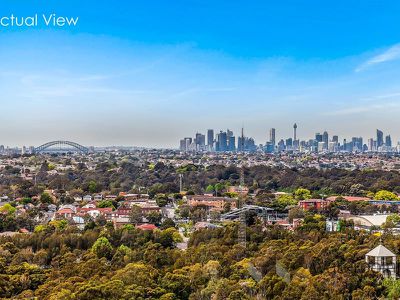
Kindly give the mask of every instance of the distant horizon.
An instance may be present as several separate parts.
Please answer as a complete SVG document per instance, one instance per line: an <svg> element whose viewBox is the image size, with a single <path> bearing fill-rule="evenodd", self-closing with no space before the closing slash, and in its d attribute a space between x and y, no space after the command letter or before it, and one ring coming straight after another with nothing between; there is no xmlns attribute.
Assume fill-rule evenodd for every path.
<svg viewBox="0 0 400 300"><path fill-rule="evenodd" d="M184 138L194 138L197 132L205 135L207 140L207 130L211 129L214 130L214 139L216 139L216 135L221 131L232 130L235 137L241 136L241 129L236 131L229 128L221 129L210 128L203 130L199 130L190 134L179 137L176 141L175 146L152 145L134 144L89 144L73 138L66 138L50 139L34 144L28 144L20 143L12 145L6 144L0 141L0 145L7 147L13 148L15 147L22 148L23 146L28 147L32 146L37 147L52 141L68 141L75 142L84 146L100 148L105 147L131 147L152 149L169 149L173 150L179 148L179 141ZM322 134L327 131L329 136L329 140L331 140L332 136L338 136L339 142L342 145L344 138L348 143L354 137L363 137L363 144L367 144L367 140L371 138L376 140L376 130L380 130L383 131L383 138L389 135L391 136L393 146L397 145L400 141L393 139L393 135L389 132L386 132L378 128L374 129L374 134L369 136L356 135L352 136L342 136L328 130L324 130L316 131L309 137L303 137L301 133L299 123L295 123L298 125L297 132L297 140L302 141L307 141L315 139L315 134L318 133ZM292 134L287 136L279 136L279 128L273 127L270 127L266 132L265 138L263 141L259 140L247 132L244 127L244 136L250 138L254 138L256 145L264 145L269 141L269 129L274 128L276 131L276 143L281 140L285 141L289 138L293 138L293 126L292 129Z"/></svg>

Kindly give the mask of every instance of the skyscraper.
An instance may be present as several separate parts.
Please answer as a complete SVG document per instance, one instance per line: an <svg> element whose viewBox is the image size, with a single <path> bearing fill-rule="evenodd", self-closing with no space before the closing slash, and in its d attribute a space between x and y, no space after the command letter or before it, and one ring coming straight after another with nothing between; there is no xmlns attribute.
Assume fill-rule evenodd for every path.
<svg viewBox="0 0 400 300"><path fill-rule="evenodd" d="M186 141L187 140L183 139L181 140L180 141L180 150L182 151L186 151Z"/></svg>
<svg viewBox="0 0 400 300"><path fill-rule="evenodd" d="M276 142L276 132L275 128L271 128L270 131L270 137L269 142L270 140L271 144L275 146Z"/></svg>
<svg viewBox="0 0 400 300"><path fill-rule="evenodd" d="M321 134L320 133L316 133L315 136L316 143L317 141L318 143L323 141L323 138Z"/></svg>
<svg viewBox="0 0 400 300"><path fill-rule="evenodd" d="M219 151L226 151L228 150L228 146L227 133L225 132L220 131L220 133L218 135L218 146Z"/></svg>
<svg viewBox="0 0 400 300"><path fill-rule="evenodd" d="M293 142L292 138L288 138L287 140L286 138L286 145L287 149L291 149L293 146Z"/></svg>
<svg viewBox="0 0 400 300"><path fill-rule="evenodd" d="M188 137L185 138L181 140L180 141L180 150L183 151L189 151L190 147L190 146L192 143L192 138Z"/></svg>
<svg viewBox="0 0 400 300"><path fill-rule="evenodd" d="M204 135L200 133L196 133L195 139L196 149L196 150L200 151L205 149L205 135Z"/></svg>
<svg viewBox="0 0 400 300"><path fill-rule="evenodd" d="M214 130L212 129L208 129L207 134L207 143L208 149L209 151L213 151L214 149Z"/></svg>
<svg viewBox="0 0 400 300"><path fill-rule="evenodd" d="M367 143L368 145L368 151L375 151L374 142L373 138L369 138Z"/></svg>
<svg viewBox="0 0 400 300"><path fill-rule="evenodd" d="M383 144L383 133L382 131L377 129L376 132L377 138L376 142L377 140L377 147L381 147Z"/></svg>
<svg viewBox="0 0 400 300"><path fill-rule="evenodd" d="M352 137L352 151L360 151L360 153L363 149L363 138L361 137Z"/></svg>
<svg viewBox="0 0 400 300"><path fill-rule="evenodd" d="M230 151L234 151L235 149L235 137L234 139L233 131L232 131L228 129L227 130L227 150ZM233 144L230 143L234 142L233 143Z"/></svg>
<svg viewBox="0 0 400 300"><path fill-rule="evenodd" d="M228 150L234 152L236 150L235 141L235 136L231 135L233 136L229 136L229 141L228 139L229 143L228 146Z"/></svg>
<svg viewBox="0 0 400 300"><path fill-rule="evenodd" d="M385 145L388 147L392 147L392 144L391 137L392 136L388 135L385 137Z"/></svg>
<svg viewBox="0 0 400 300"><path fill-rule="evenodd" d="M327 131L324 131L323 135L322 136L322 141L324 144L323 148L326 150L327 148L328 150L329 136Z"/></svg>

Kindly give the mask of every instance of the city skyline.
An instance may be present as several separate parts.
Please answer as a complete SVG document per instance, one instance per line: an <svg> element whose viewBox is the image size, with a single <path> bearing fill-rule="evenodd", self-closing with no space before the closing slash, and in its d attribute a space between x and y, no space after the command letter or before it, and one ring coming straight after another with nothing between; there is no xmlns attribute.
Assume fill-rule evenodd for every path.
<svg viewBox="0 0 400 300"><path fill-rule="evenodd" d="M363 152L367 151L382 152L400 152L400 140L396 143L392 138L391 133L384 133L382 130L376 129L375 134L368 137L364 137L359 135L350 137L344 136L339 136L334 133L326 131L315 131L314 137L306 138L299 138L297 134L298 125L294 122L292 136L282 136L277 138L276 132L276 128L270 128L269 133L264 142L256 141L253 137L244 134L244 128L242 127L240 133L236 135L231 129L223 130L206 129L208 133L204 134L200 131L196 131L194 137L187 135L179 141L179 149L186 152L195 151L224 152L254 151L261 150L270 153L274 153L283 151L318 152L338 152L342 151L353 152Z"/></svg>
<svg viewBox="0 0 400 300"><path fill-rule="evenodd" d="M265 131L264 137L260 139L255 138L253 134L247 131L244 126L237 130L231 130L230 128L222 129L209 128L204 130L195 130L194 133L189 133L183 136L186 138L190 138L194 141L197 135L203 135L205 145L209 144L211 140L215 142L215 140L220 132L224 132L228 134L228 141L230 136L239 137L243 134L245 138L250 138L254 140L256 146L265 145L269 142L275 141L275 146L281 140L285 141L288 139L300 141L308 141L316 138L316 135L320 134L322 139L325 134L329 134L329 142L335 137L340 144L344 140L348 141L355 137L363 139L363 144L368 144L368 140L372 138L381 146L382 144L386 144L386 139L389 137L391 141L391 145L395 146L399 143L400 145L400 140L395 140L390 132L378 129L374 129L373 134L366 135L368 136L358 135L350 136L349 134L342 136L331 130L319 130L317 129L312 132L305 134L301 132L301 125L299 128L297 123L293 123L295 125L289 126L288 135L281 134L280 128L275 127L271 127ZM52 141L64 141L77 142L85 146L90 147L138 147L160 149L175 149L180 147L174 143L170 142L174 146L168 147L149 146L137 144L91 144L72 138L65 138L48 140L35 144L26 143L22 141L17 144L9 144L0 142L0 146L12 148L33 147L37 147ZM380 138L376 137L380 131ZM235 140L236 145L239 140ZM295 133L294 130L294 126L296 126Z"/></svg>
<svg viewBox="0 0 400 300"><path fill-rule="evenodd" d="M2 62L0 81L2 124L0 131L0 143L8 145L38 145L52 140L65 139L96 146L117 145L176 148L176 140L209 124L214 128L225 128L226 123L238 132L244 123L246 131L257 141L265 141L270 126L279 128L278 136L291 136L293 119L299 124L298 136L302 138L313 135L316 127L348 137L361 135L367 139L377 127L392 134L392 140L400 140L400 121L397 116L400 112L400 34L397 29L400 4L394 1L379 3L348 3L327 10L325 5L313 0L301 6L294 1L289 4L254 2L220 3L191 1L179 4L161 3L155 7L149 4L132 2L113 7L99 1L43 3L37 1L7 0L2 2L2 14L31 15L37 12L79 16L79 24L73 28L57 29L38 28L32 29L22 28L0 29L0 58Z"/></svg>

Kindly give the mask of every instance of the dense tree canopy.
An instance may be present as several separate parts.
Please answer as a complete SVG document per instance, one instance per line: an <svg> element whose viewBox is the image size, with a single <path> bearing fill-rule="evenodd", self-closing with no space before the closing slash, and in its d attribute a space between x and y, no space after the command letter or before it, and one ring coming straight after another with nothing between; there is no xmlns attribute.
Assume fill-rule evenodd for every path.
<svg viewBox="0 0 400 300"><path fill-rule="evenodd" d="M305 218L302 226L292 233L277 226L270 226L262 232L259 222L247 228L247 250L237 244L237 225L232 223L220 228L199 230L194 233L189 242L189 247L185 252L175 248L176 243L181 241L174 226L165 230L143 231L127 226L117 229L109 225L86 230L81 232L74 227L56 223L43 226L32 234L0 238L0 294L7 299L22 299L32 297L43 299L252 299L373 299L387 295L397 297L399 290L397 282L383 281L381 275L367 269L364 260L364 255L379 242L379 238L366 232L359 232L345 226L340 233L325 233L324 216L310 215ZM387 233L383 238L387 247L396 252L400 252L400 241Z"/></svg>

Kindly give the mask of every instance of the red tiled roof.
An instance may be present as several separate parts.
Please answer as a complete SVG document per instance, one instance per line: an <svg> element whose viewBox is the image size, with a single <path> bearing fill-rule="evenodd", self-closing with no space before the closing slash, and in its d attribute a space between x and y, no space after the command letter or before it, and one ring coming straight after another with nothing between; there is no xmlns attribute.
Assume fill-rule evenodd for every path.
<svg viewBox="0 0 400 300"><path fill-rule="evenodd" d="M137 226L138 229L145 230L153 230L158 228L155 225L151 224L144 224Z"/></svg>
<svg viewBox="0 0 400 300"><path fill-rule="evenodd" d="M69 208L64 208L62 209L57 211L56 213L59 214L71 214L75 212L71 209Z"/></svg>
<svg viewBox="0 0 400 300"><path fill-rule="evenodd" d="M103 213L112 212L112 208L107 207L105 208L78 208L77 211L79 212L83 212L96 211L96 210Z"/></svg>

